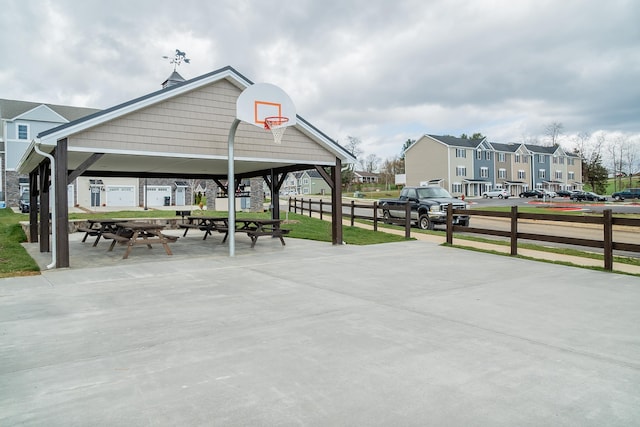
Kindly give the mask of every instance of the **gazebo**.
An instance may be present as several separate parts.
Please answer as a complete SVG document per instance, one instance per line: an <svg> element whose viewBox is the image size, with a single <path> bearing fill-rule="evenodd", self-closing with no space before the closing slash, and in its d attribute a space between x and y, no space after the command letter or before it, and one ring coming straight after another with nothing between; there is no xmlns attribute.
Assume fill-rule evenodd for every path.
<svg viewBox="0 0 640 427"><path fill-rule="evenodd" d="M29 233L32 242L39 242L41 252L51 252L49 235L54 246L55 260L50 267L70 267L67 186L79 176L194 179L212 180L227 192L236 190L225 188L229 169L228 141L230 128L236 119L236 102L241 93L254 84L230 66L217 70L40 133L33 141L18 165L18 172L29 175L31 206L40 205L40 210L31 209ZM275 145L271 134L244 122L239 124L235 133L233 164L235 184L246 178L262 177L270 188L273 202L272 216L279 219L279 190L288 172L316 169L332 189L332 244L342 244L341 170L342 164L356 161L353 155L302 117L296 115L296 124L287 128L281 144ZM51 218L53 226L42 218Z"/></svg>

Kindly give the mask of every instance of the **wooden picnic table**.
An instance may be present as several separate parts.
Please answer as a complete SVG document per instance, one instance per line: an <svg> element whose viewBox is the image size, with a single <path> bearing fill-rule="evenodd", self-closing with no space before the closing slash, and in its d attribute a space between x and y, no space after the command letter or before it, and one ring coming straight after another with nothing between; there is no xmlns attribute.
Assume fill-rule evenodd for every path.
<svg viewBox="0 0 640 427"><path fill-rule="evenodd" d="M179 227L185 229L182 237L186 237L188 231L195 228L205 232L203 239L204 240L215 231L227 233L228 231L228 217L200 216L188 216L187 218L188 222L183 224L179 224Z"/></svg>
<svg viewBox="0 0 640 427"><path fill-rule="evenodd" d="M162 233L162 231L166 226L149 222L118 222L114 224L117 228L115 233L104 233L102 237L114 239L108 250L112 251L116 243L126 244L128 246L122 259L127 259L133 247L140 245L145 245L151 250L153 242L162 244L167 255L173 255L167 243L176 241L178 237L169 236Z"/></svg>
<svg viewBox="0 0 640 427"><path fill-rule="evenodd" d="M281 228L282 219L272 219L254 218L252 219L235 219L235 232L246 232L252 242L251 247L254 247L259 237L268 235L279 238L283 247L285 243L283 236L289 233L290 230ZM228 236L228 232L223 240L223 244Z"/></svg>
<svg viewBox="0 0 640 427"><path fill-rule="evenodd" d="M252 218L241 218L235 220L234 232L246 233L250 238L252 243L250 247L254 247L259 237L269 235L273 237L278 237L283 245L286 245L283 236L289 233L290 230L280 228L282 220L278 219ZM227 217L200 216L189 216L187 223L178 226L185 229L182 237L186 236L189 229L199 229L205 232L203 239L204 241L214 230L224 234L223 243L227 240L230 227Z"/></svg>
<svg viewBox="0 0 640 427"><path fill-rule="evenodd" d="M97 236L92 246L95 247L105 233L116 233L117 228L115 223L122 222L122 219L87 219L88 227L78 227L78 231L85 232L82 242L84 243L89 236Z"/></svg>

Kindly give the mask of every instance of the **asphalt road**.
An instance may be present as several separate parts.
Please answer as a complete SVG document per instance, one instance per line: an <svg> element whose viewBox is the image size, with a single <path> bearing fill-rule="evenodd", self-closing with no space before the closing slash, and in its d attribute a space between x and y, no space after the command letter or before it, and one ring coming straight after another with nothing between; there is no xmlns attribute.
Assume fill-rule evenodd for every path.
<svg viewBox="0 0 640 427"><path fill-rule="evenodd" d="M472 199L471 209L480 209L491 206L510 206L569 207L576 208L586 212L601 214L606 209L612 210L613 214L640 214L640 203L626 202L593 203L585 202L576 202L562 198L556 198L549 200L513 197L508 199ZM518 231L521 232L597 240L603 240L603 231L601 227L597 227L578 224L556 224L552 222L543 222L523 221L518 223ZM472 220L472 227L502 230L510 230L509 220L505 219L474 216ZM636 243L640 242L640 230L635 230L628 227L614 229L613 241L617 242ZM586 250L601 253L601 249L534 241L533 243L556 247L568 247L580 250ZM634 252L614 251L615 255L639 258L640 254Z"/></svg>
<svg viewBox="0 0 640 427"><path fill-rule="evenodd" d="M472 208L480 208L483 206L553 206L557 207L562 206L578 208L588 211L600 213L606 209L610 209L615 214L640 214L640 202L636 201L631 201L617 202L609 201L604 203L582 202L576 202L566 198L557 197L552 199L544 199L511 197L507 199L496 199L498 198L488 199L480 198L468 199Z"/></svg>

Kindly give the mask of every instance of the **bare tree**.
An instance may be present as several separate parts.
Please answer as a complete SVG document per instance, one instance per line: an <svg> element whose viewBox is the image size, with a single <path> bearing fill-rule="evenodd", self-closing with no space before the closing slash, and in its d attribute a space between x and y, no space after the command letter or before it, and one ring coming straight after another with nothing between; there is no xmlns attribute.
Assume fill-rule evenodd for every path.
<svg viewBox="0 0 640 427"><path fill-rule="evenodd" d="M364 170L368 172L373 173L377 171L381 160L376 154L369 154L366 158L365 162L365 166Z"/></svg>
<svg viewBox="0 0 640 427"><path fill-rule="evenodd" d="M341 175L342 184L349 190L353 181L355 168L355 164L347 164L343 166ZM358 159L363 153L362 149L360 146L362 142L359 138L350 136L348 136L348 141L344 148L346 149ZM361 163L362 159L357 162Z"/></svg>
<svg viewBox="0 0 640 427"><path fill-rule="evenodd" d="M610 160L612 164L612 170L614 178L614 190L617 191L622 189L622 174L624 163L624 151L623 147L624 143L624 137L618 137L608 141L607 148L610 156Z"/></svg>
<svg viewBox="0 0 640 427"><path fill-rule="evenodd" d="M189 191L190 189L190 197L191 197L188 204L196 204L195 201L195 190L199 180L193 179L189 179L187 180Z"/></svg>
<svg viewBox="0 0 640 427"><path fill-rule="evenodd" d="M638 141L633 141L625 140L623 146L623 150L625 159L628 181L628 187L633 187L633 175L636 171L638 160L639 153L638 150L639 148Z"/></svg>
<svg viewBox="0 0 640 427"><path fill-rule="evenodd" d="M395 176L398 174L402 174L405 172L404 167L404 159L396 157L386 159L382 164L380 176L381 182L385 183L385 187L387 190L390 188L391 184L395 184Z"/></svg>
<svg viewBox="0 0 640 427"><path fill-rule="evenodd" d="M344 148L348 150L353 156L357 158L361 156L363 152L361 145L362 142L360 138L356 137L348 136L348 141Z"/></svg>
<svg viewBox="0 0 640 427"><path fill-rule="evenodd" d="M552 122L545 127L545 135L549 137L550 141L550 146L558 145L558 141L559 137L562 133L564 128L562 123L556 122Z"/></svg>

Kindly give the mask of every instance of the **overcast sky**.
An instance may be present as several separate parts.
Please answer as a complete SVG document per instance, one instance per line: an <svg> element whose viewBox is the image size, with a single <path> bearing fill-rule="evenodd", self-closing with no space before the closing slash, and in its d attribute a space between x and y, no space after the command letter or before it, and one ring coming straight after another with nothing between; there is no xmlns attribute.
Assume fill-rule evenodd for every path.
<svg viewBox="0 0 640 427"><path fill-rule="evenodd" d="M252 81L277 84L291 96L300 115L344 146L349 135L361 139L364 155L375 154L384 159L400 154L403 143L426 133L456 135L480 132L494 142L520 142L538 137L543 143L546 126L554 121L563 124L565 141L576 133L604 131L638 139L640 123L640 1L634 0L466 0L285 0L275 1L255 0L122 0L2 0L0 46L5 56L0 71L0 98L106 108L157 90L174 68L162 55L173 55L177 47L192 60L177 69L186 80L229 65Z"/></svg>

